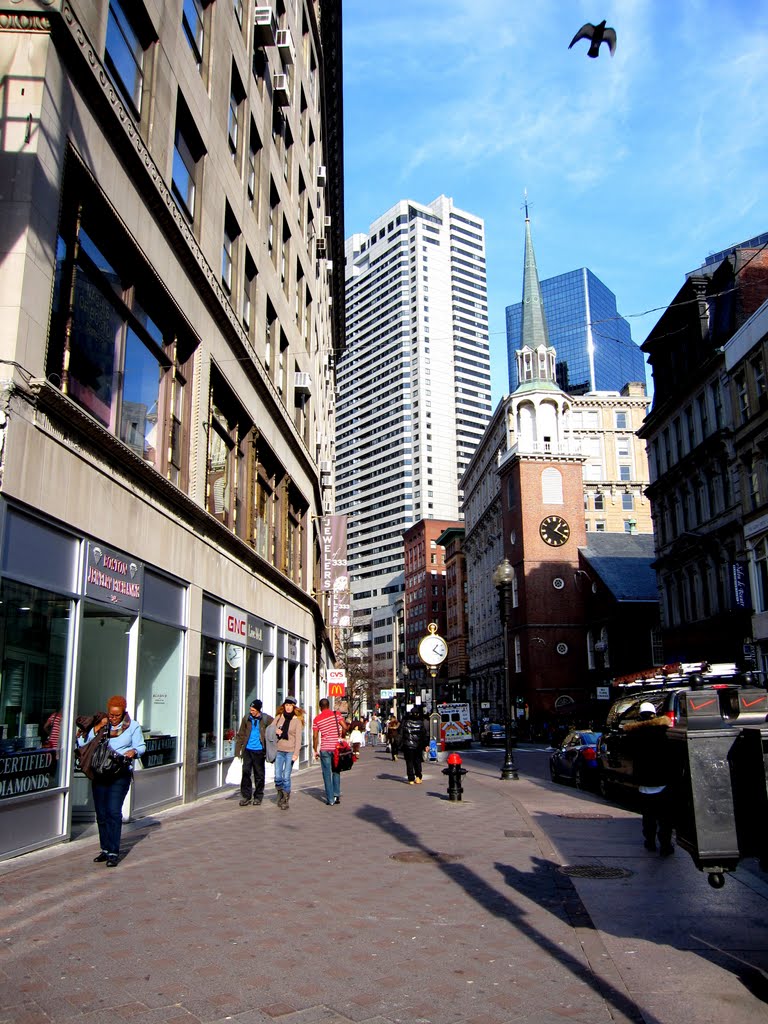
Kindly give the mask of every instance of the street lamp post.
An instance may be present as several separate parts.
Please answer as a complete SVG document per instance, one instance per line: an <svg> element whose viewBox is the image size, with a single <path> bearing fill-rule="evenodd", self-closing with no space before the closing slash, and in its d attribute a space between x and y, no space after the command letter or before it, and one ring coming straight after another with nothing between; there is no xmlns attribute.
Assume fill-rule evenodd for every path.
<svg viewBox="0 0 768 1024"><path fill-rule="evenodd" d="M511 603L512 582L514 578L514 570L506 557L497 567L493 575L493 582L498 594L499 608L503 634L504 689L505 727L505 759L501 769L501 780L518 780L518 773L512 747L513 717L513 701L510 689L509 645L508 626Z"/></svg>

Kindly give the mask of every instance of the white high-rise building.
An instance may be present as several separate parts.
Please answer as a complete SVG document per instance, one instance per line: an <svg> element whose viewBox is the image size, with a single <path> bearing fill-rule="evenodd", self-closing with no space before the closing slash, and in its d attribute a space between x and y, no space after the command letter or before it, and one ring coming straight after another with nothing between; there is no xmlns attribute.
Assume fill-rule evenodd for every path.
<svg viewBox="0 0 768 1024"><path fill-rule="evenodd" d="M371 224L368 234L353 234L345 242L346 349L337 369L336 512L348 516L348 555L354 623L363 641L370 640L372 655L383 676L397 669L392 657L396 638L392 623L394 607L403 588L403 530L422 519L456 520L460 515L460 480L491 416L491 396L487 309L484 224L481 218L456 208L451 199L441 195L427 206L403 199Z"/></svg>

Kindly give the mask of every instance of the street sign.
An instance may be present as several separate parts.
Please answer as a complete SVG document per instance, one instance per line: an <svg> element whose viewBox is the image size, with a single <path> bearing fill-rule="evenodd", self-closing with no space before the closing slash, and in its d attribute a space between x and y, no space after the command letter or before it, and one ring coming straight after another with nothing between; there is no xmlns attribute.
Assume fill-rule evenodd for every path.
<svg viewBox="0 0 768 1024"><path fill-rule="evenodd" d="M598 686L596 689L596 698L599 700L606 700L610 699L610 688L608 687Z"/></svg>
<svg viewBox="0 0 768 1024"><path fill-rule="evenodd" d="M389 700L394 698L396 694L405 692L404 688L393 688L389 689L382 689L380 692L380 699L385 700Z"/></svg>

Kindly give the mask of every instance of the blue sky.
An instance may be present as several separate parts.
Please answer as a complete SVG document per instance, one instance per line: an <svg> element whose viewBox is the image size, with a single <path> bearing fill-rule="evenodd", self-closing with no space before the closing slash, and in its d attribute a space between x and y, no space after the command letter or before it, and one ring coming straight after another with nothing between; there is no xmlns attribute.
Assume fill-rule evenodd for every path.
<svg viewBox="0 0 768 1024"><path fill-rule="evenodd" d="M370 222L401 198L429 202L441 193L485 219L493 405L508 391L504 307L521 299L524 232L523 193L528 189L533 240L541 279L587 266L611 288L638 344L643 341L690 271L701 265L708 254L768 230L768 4L754 0L626 0L601 3L561 0L343 0L345 160L345 232L367 231ZM586 57L587 41L567 47L580 25L605 19L617 31L618 43L613 59L604 45L597 60Z"/></svg>

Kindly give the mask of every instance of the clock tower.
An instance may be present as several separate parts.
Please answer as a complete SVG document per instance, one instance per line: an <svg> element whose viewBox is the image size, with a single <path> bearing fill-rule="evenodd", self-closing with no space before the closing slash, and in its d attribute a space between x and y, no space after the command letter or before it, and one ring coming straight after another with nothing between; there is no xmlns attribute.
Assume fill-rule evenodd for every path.
<svg viewBox="0 0 768 1024"><path fill-rule="evenodd" d="M523 345L515 354L519 385L506 402L508 449L500 455L499 469L504 545L504 552L514 570L508 642L511 692L518 704L527 704L530 714L540 719L550 716L579 686L586 669L586 640L582 590L577 587L580 547L586 545L583 472L584 457L572 447L565 427L572 400L555 382L555 351L549 342L526 208L526 239L523 302Z"/></svg>

